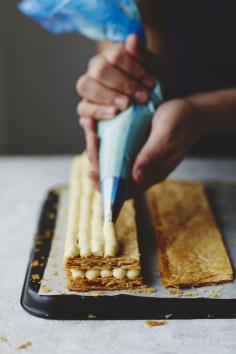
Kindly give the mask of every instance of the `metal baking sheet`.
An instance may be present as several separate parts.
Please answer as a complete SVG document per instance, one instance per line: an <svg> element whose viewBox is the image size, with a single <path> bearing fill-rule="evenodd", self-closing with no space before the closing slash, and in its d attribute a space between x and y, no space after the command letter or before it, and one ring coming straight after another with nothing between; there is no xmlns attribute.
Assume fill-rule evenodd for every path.
<svg viewBox="0 0 236 354"><path fill-rule="evenodd" d="M186 289L177 294L171 293L169 289L164 288L161 283L161 278L157 263L155 238L150 218L144 198L141 198L137 203L137 224L140 248L142 252L142 268L145 281L148 285L156 290L155 293L137 293L124 291L88 292L72 292L67 289L66 282L65 272L63 268L63 260L64 240L67 217L68 190L64 189L60 194L55 230L49 255L39 290L38 295L45 296L65 295L90 296L96 296L100 295L107 296L113 296L122 294L141 297L164 298L179 298L183 299L192 298L236 299L236 281L215 286L206 286L193 289ZM224 241L230 257L234 270L236 269L236 184L218 182L204 184L218 225L224 237Z"/></svg>

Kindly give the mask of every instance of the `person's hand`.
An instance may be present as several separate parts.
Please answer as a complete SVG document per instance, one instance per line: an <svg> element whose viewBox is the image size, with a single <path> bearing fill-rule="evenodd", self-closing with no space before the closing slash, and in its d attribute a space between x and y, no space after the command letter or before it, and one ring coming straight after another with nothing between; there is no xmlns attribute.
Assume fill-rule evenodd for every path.
<svg viewBox="0 0 236 354"><path fill-rule="evenodd" d="M93 57L89 62L87 72L78 79L76 87L79 94L83 99L78 105L77 110L80 117L91 117L95 119L108 119L114 117L118 111L126 109L133 99L140 103L144 103L148 100L150 89L154 86L155 82L152 75L157 59L147 50L142 47L136 35L130 35L124 44L120 43L114 44L110 46L100 54Z"/></svg>
<svg viewBox="0 0 236 354"><path fill-rule="evenodd" d="M80 123L85 132L88 156L96 171L98 168L98 139L96 133L96 121L102 119L108 119L112 118L120 111L125 109L134 101L141 103L145 103L149 98L150 92L155 83L153 77L157 75L157 58L141 45L136 35L130 35L124 44L121 43L112 45L103 52L97 55L90 60L87 71L84 75L80 77L76 85L77 91L82 98L77 107L77 112L80 117Z"/></svg>
<svg viewBox="0 0 236 354"><path fill-rule="evenodd" d="M134 193L140 192L145 190L152 185L165 179L169 174L179 163L185 156L196 141L207 132L207 120L203 117L202 113L195 104L193 104L189 98L184 99L174 99L160 105L155 114L152 123L151 131L149 137L141 150L136 157L133 167L132 176L136 185Z"/></svg>

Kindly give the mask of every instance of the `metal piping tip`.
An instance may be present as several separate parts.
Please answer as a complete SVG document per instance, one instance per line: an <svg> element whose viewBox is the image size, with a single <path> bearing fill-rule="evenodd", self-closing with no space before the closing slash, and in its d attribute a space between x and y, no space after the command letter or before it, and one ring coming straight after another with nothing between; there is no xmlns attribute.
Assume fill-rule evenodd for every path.
<svg viewBox="0 0 236 354"><path fill-rule="evenodd" d="M108 177L101 181L101 189L103 202L104 220L106 221L110 221L115 222L117 219L119 215L121 209L127 197L128 193L128 183L125 179L117 177Z"/></svg>

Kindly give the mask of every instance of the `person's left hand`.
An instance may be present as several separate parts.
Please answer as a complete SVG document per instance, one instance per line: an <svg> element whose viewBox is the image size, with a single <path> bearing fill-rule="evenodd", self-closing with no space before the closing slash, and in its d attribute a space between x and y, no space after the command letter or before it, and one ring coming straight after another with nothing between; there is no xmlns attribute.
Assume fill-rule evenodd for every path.
<svg viewBox="0 0 236 354"><path fill-rule="evenodd" d="M202 116L201 112L196 105L192 103L190 99L185 99L174 99L164 103L159 106L153 118L151 130L149 137L145 144L137 156L134 163L132 173L134 181L136 185L136 191L143 191L155 183L162 182L185 156L196 141L207 132L207 120Z"/></svg>

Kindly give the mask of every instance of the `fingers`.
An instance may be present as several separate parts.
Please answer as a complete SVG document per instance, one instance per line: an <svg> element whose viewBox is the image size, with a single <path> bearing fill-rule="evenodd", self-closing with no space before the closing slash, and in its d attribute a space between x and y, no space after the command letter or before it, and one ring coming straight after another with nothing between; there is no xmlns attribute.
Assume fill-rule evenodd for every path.
<svg viewBox="0 0 236 354"><path fill-rule="evenodd" d="M137 57L133 57L132 54L127 51L123 44L116 44L115 46L111 46L108 50L103 53L104 56L111 65L119 69L134 79L138 81L143 85L150 89L155 83L155 82L150 74L146 68L141 64L142 58L138 62L138 53Z"/></svg>
<svg viewBox="0 0 236 354"><path fill-rule="evenodd" d="M133 168L133 178L136 183L139 184L143 183L145 177L151 173L153 169L156 164L161 163L165 156L168 146L165 136L162 136L162 132L152 127L149 137L147 141L141 150L138 154L135 160Z"/></svg>
<svg viewBox="0 0 236 354"><path fill-rule="evenodd" d="M96 133L97 128L96 126L96 122L93 118L89 117L82 117L84 116L80 117L79 122L79 123L83 129L84 129L85 133L86 134L90 132L92 132Z"/></svg>
<svg viewBox="0 0 236 354"><path fill-rule="evenodd" d="M99 192L100 189L99 176L98 172L92 171L89 172L89 177L92 181L94 183L95 187Z"/></svg>
<svg viewBox="0 0 236 354"><path fill-rule="evenodd" d="M182 159L183 157L179 152L175 152L173 151L166 154L166 155L161 161L157 161L153 166L151 173L145 175L145 177L141 183L140 184L136 184L133 191L133 195L137 195L143 192L149 188L151 186L156 183L159 183L166 179L168 176L172 171L178 164Z"/></svg>
<svg viewBox="0 0 236 354"><path fill-rule="evenodd" d="M118 112L118 108L114 106L110 106L106 105L98 104L85 100L81 100L77 107L77 114L82 117L92 117L97 120L98 119L109 119L114 117Z"/></svg>
<svg viewBox="0 0 236 354"><path fill-rule="evenodd" d="M124 71L120 70L121 65L117 63L116 67L114 62L110 63L105 56L109 57L109 54L99 55L95 56L90 62L89 66L88 75L105 86L116 91L133 98L137 100L138 102L143 103L147 101L149 97L149 92L145 86L137 80L140 79L147 80L147 84L150 85L148 77L146 78L144 71L141 66L130 57L128 53L123 50L120 60L121 64L123 62L123 68L126 64L127 69L134 68L138 74L138 77L132 78L130 72L125 73ZM112 47L111 51L113 51L117 47Z"/></svg>
<svg viewBox="0 0 236 354"><path fill-rule="evenodd" d="M111 106L115 105L114 106L121 110L123 110L127 108L129 104L129 99L128 97L117 92L104 86L92 78L85 74L78 80L76 87L79 94L84 98L90 101Z"/></svg>
<svg viewBox="0 0 236 354"><path fill-rule="evenodd" d="M81 119L80 117L80 124L83 128L85 132L86 144L87 155L89 160L94 168L94 170L96 173L99 169L98 155L99 147L99 140L97 136L96 129L96 125L94 119L86 117L82 117Z"/></svg>

